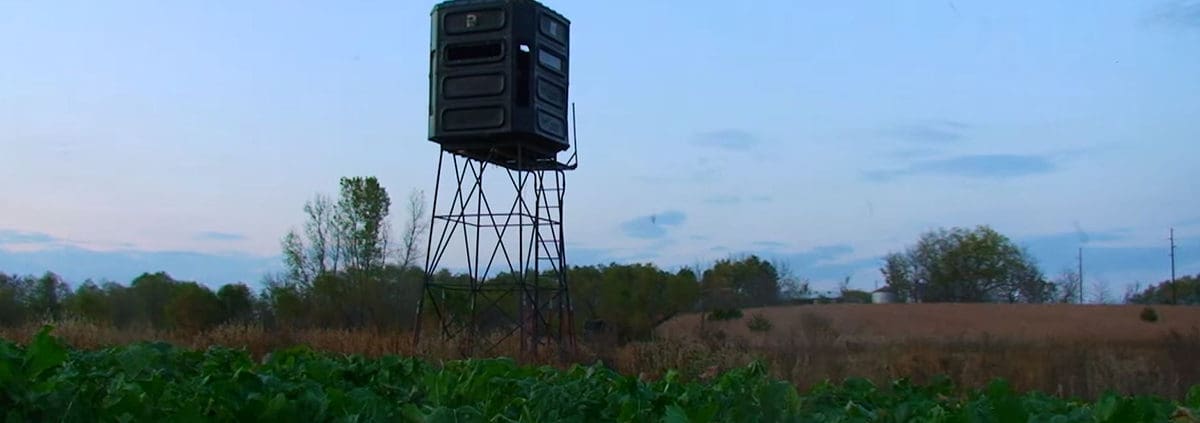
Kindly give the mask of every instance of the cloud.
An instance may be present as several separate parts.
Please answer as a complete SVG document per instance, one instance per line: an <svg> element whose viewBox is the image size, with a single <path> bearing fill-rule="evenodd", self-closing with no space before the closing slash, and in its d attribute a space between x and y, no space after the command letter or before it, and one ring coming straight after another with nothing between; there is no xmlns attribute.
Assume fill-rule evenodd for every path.
<svg viewBox="0 0 1200 423"><path fill-rule="evenodd" d="M761 139L755 134L739 129L723 129L715 131L701 133L694 136L691 143L698 146L718 148L735 151L746 151L751 149L761 143Z"/></svg>
<svg viewBox="0 0 1200 423"><path fill-rule="evenodd" d="M930 148L908 148L904 149L899 149L888 153L887 157L902 160L907 160L930 157L937 154L938 150Z"/></svg>
<svg viewBox="0 0 1200 423"><path fill-rule="evenodd" d="M893 126L882 130L882 135L914 143L929 144L943 144L963 141L967 138L966 131L970 126L960 122L946 120L936 120L932 121L925 121Z"/></svg>
<svg viewBox="0 0 1200 423"><path fill-rule="evenodd" d="M205 241L240 241L248 239L244 234L234 233L211 231L198 232L193 238L196 240Z"/></svg>
<svg viewBox="0 0 1200 423"><path fill-rule="evenodd" d="M751 244L757 247L761 247L770 250L776 250L785 248L789 245L781 242L773 241L758 241Z"/></svg>
<svg viewBox="0 0 1200 423"><path fill-rule="evenodd" d="M704 202L708 204L721 205L728 205L737 204L742 201L741 197L736 195L714 195L704 199Z"/></svg>
<svg viewBox="0 0 1200 423"><path fill-rule="evenodd" d="M263 257L237 253L231 254L212 254L183 251L145 251L141 250L97 251L71 246L56 246L56 247L31 251L10 251L0 250L0 271L21 274L40 274L51 270L74 284L89 278L128 282L144 272L164 271L181 280L193 280L215 288L223 284L241 282L255 287L267 273L281 270L281 260L277 257Z"/></svg>
<svg viewBox="0 0 1200 423"><path fill-rule="evenodd" d="M869 171L864 175L871 180L884 181L906 176L926 174L956 176L976 178L1009 178L1054 172L1058 166L1046 157L1032 155L984 154L982 155L966 155L942 159L916 162L903 169Z"/></svg>
<svg viewBox="0 0 1200 423"><path fill-rule="evenodd" d="M42 244L58 242L60 240L45 233L21 231L5 229L0 229L0 245L23 244Z"/></svg>
<svg viewBox="0 0 1200 423"><path fill-rule="evenodd" d="M1175 0L1164 3L1155 9L1150 15L1148 20L1153 23L1170 27L1188 29L1200 29L1200 0Z"/></svg>
<svg viewBox="0 0 1200 423"><path fill-rule="evenodd" d="M665 237L669 228L681 225L686 218L685 213L678 211L668 211L658 214L654 214L638 217L622 223L620 227L625 234L631 237L642 239L656 239Z"/></svg>

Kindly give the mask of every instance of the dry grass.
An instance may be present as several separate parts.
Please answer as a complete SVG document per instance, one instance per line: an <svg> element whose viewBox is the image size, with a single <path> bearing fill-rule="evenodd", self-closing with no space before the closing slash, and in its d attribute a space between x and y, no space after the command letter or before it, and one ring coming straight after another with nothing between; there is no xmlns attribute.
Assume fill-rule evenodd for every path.
<svg viewBox="0 0 1200 423"><path fill-rule="evenodd" d="M702 322L695 316L682 316L663 325L659 339L620 346L598 343L580 344L578 353L564 361L550 354L521 358L524 362L563 366L575 362L590 364L599 361L623 373L655 379L669 369L677 369L685 379L706 379L717 372L765 359L775 377L790 380L802 389L825 380L863 377L882 383L901 377L923 382L941 374L949 376L961 386L978 387L999 376L1010 380L1017 388L1092 399L1109 390L1127 394L1151 394L1182 399L1191 385L1200 384L1200 366L1194 365L1200 354L1200 308L1156 307L1162 320L1154 324L1139 320L1140 307L1112 306L1031 306L926 304L922 305L830 305L747 310L744 319L724 322ZM216 345L245 349L257 357L286 346L305 345L321 351L377 356L386 354L417 355L436 361L461 358L456 345L445 342L424 342L414 348L410 333L363 330L266 331L256 326L225 326L207 332L190 334L147 330L121 330L78 322L59 322L54 333L76 348L100 348L147 340L160 340L196 350ZM1 337L26 342L41 326L31 325L20 328L0 328ZM766 333L749 331L745 323L758 312L771 321L772 329ZM511 338L483 356L519 356L519 345Z"/></svg>
<svg viewBox="0 0 1200 423"><path fill-rule="evenodd" d="M754 314L763 314L774 326L771 332L776 341L782 341L778 334L789 334L795 326L804 324L806 315L828 320L836 333L847 341L892 343L898 340L981 340L985 338L1026 341L1150 341L1159 339L1173 332L1186 332L1200 325L1200 307L1180 306L1154 306L1160 320L1153 324L1139 319L1143 306L1117 305L965 304L843 304L837 305L789 306L746 309L742 319L720 322L702 322L704 327L721 330L733 336L753 337L745 325ZM659 328L661 334L692 334L701 323L698 315L690 314L669 321Z"/></svg>
<svg viewBox="0 0 1200 423"><path fill-rule="evenodd" d="M879 383L902 377L924 382L937 375L947 375L962 386L981 386L996 377L1006 378L1018 388L1093 399L1107 390L1130 394L1153 394L1182 399L1191 385L1200 384L1200 368L1194 364L1200 355L1200 307L1156 306L1161 321L1154 324L1140 320L1141 306L1007 305L1003 304L891 304L887 305L824 305L747 309L742 319L718 322L703 321L696 315L682 316L659 327L660 334L674 342L711 343L711 339L727 339L726 344L742 345L754 356L768 361L776 376L790 380L802 388L824 380L840 380L847 377L866 377ZM774 326L769 333L753 333L746 324L756 313L768 318Z"/></svg>

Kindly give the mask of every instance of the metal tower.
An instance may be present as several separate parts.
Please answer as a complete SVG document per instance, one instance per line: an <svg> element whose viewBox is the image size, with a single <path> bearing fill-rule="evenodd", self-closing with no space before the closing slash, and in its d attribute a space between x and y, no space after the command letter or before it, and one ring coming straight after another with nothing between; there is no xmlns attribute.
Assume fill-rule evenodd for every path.
<svg viewBox="0 0 1200 423"><path fill-rule="evenodd" d="M440 147L422 294L418 301L414 343L419 344L423 332L435 330L444 341L453 339L462 354L488 353L514 336L520 343L520 355L535 354L543 347L556 346L562 354L574 348L573 316L567 280L563 220L566 172L576 168L577 149L565 165L556 156L570 148L567 123L570 52L570 20L534 0L447 0L436 5L431 14L429 139Z"/></svg>
<svg viewBox="0 0 1200 423"><path fill-rule="evenodd" d="M536 354L540 347L556 348L561 355L574 349L574 323L567 279L563 217L563 204L566 187L566 172L576 167L554 161L499 161L494 157L474 158L444 149L440 152L422 295L418 303L414 342L420 343L423 330L435 329L443 342L453 340L462 354L487 353L515 336L519 340L521 355ZM449 254L463 260L465 275L456 276L441 269ZM427 325L427 318L433 318L433 325Z"/></svg>

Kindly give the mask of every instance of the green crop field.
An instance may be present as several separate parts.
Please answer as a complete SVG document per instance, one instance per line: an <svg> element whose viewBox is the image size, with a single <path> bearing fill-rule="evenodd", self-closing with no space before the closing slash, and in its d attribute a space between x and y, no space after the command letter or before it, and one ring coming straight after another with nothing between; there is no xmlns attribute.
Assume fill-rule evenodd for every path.
<svg viewBox="0 0 1200 423"><path fill-rule="evenodd" d="M0 339L0 413L8 422L41 421L442 421L709 422L827 421L832 422L1135 422L1194 421L1200 410L1200 385L1181 402L1154 397L1106 395L1093 402L1067 400L1036 393L1016 393L1001 379L979 389L961 390L944 381L919 386L901 380L879 387L859 378L821 385L801 393L788 383L770 379L762 365L756 364L727 372L707 381L681 381L674 372L652 382L621 375L599 365L559 368L520 366L508 359L466 360L434 364L420 359L391 356L371 360L360 356L323 354L300 348L278 351L257 363L245 351L216 347L201 351L180 349L164 343L141 343L94 351L69 349L45 329L24 346Z"/></svg>

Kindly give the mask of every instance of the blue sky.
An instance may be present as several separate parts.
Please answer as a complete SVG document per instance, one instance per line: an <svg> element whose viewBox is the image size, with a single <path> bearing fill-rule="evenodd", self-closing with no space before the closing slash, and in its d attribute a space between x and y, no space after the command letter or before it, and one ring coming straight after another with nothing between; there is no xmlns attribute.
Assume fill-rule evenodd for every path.
<svg viewBox="0 0 1200 423"><path fill-rule="evenodd" d="M787 262L794 272L827 287L849 274L855 287L874 287L882 254L902 249L929 228L988 224L1029 248L1049 275L1073 264L1077 246L1084 245L1088 277L1119 291L1126 284L1168 278L1167 228L1176 227L1180 274L1200 273L1200 187L1195 162L1200 144L1200 1L1081 2L983 1L871 2L722 2L544 1L572 20L571 100L578 104L581 168L572 174L567 200L568 256L573 263L652 261L666 267L698 264L734 254L755 253ZM438 149L425 139L430 2L5 2L0 4L0 129L0 269L12 273L60 272L73 282L89 277L127 281L142 271L162 270L207 283L252 282L279 265L279 240L288 229L303 223L301 205L315 193L334 193L339 176L377 175L398 201L412 188L432 190Z"/></svg>

